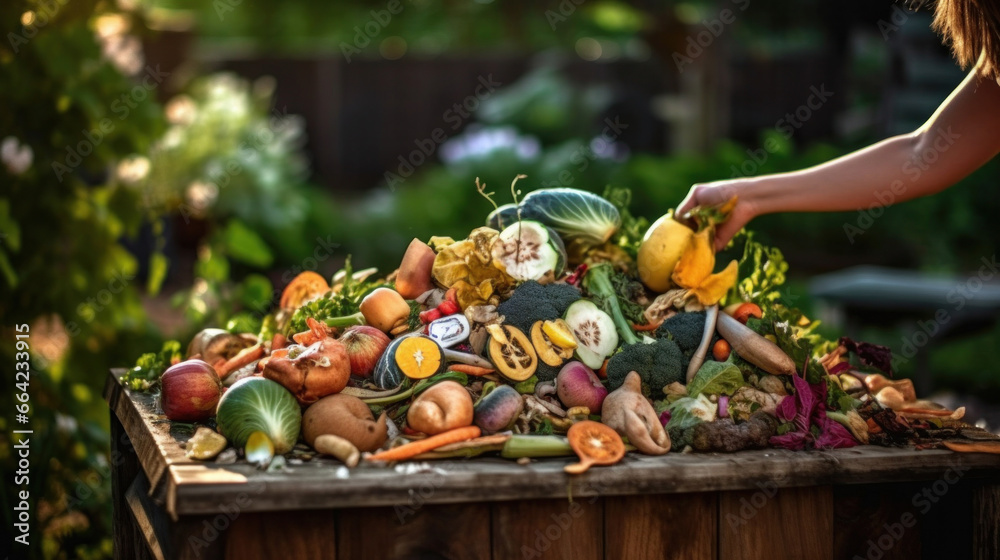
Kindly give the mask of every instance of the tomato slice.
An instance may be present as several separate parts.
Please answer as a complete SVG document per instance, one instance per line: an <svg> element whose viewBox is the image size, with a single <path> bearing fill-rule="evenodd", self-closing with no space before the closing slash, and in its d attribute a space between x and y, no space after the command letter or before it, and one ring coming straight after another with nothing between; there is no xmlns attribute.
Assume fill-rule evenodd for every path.
<svg viewBox="0 0 1000 560"><path fill-rule="evenodd" d="M567 432L569 443L580 459L579 463L565 466L564 471L571 474L579 474L584 472L594 465L610 465L619 462L624 456L626 451L624 443L620 435L613 429L599 422L585 420L573 424Z"/></svg>
<svg viewBox="0 0 1000 560"><path fill-rule="evenodd" d="M285 288L280 299L280 305L281 309L292 311L300 307L304 304L323 295L331 289L325 278L319 274L313 271L304 271L296 276Z"/></svg>

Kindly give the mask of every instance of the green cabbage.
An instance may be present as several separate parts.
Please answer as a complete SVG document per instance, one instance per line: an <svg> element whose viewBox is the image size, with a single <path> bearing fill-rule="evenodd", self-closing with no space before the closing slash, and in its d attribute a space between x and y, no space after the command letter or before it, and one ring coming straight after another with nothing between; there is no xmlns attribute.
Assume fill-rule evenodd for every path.
<svg viewBox="0 0 1000 560"><path fill-rule="evenodd" d="M244 448L251 433L258 431L264 432L272 441L276 455L290 451L297 441L300 431L302 414L300 407L294 396L280 384L262 377L248 377L238 381L225 392L218 405L216 420L219 432L238 448Z"/></svg>
<svg viewBox="0 0 1000 560"><path fill-rule="evenodd" d="M574 240L588 246L600 245L608 241L621 225L622 221L619 211L613 204L598 195L585 191L570 188L539 189L528 194L520 203L522 220L534 220L540 222L556 231L567 241Z"/></svg>

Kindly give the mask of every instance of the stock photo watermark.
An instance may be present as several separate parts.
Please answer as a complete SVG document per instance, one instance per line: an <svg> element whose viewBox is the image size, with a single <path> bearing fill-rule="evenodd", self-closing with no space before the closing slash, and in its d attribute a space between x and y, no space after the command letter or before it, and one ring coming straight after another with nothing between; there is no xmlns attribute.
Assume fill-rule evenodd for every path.
<svg viewBox="0 0 1000 560"><path fill-rule="evenodd" d="M851 560L880 560L900 542L909 530L915 527L919 520L919 516L928 514L936 504L940 502L961 479L969 469L958 466L952 466L943 473L941 477L930 484L922 488L912 496L910 503L914 511L905 511L896 521L884 523L880 534L866 542L867 547L864 553L855 554Z"/></svg>
<svg viewBox="0 0 1000 560"><path fill-rule="evenodd" d="M818 86L810 86L810 94L803 103L777 120L773 128L786 139L790 139L795 133L799 129L834 96L835 92L826 89L826 84L822 83ZM766 163L772 153L776 153L781 147L776 139L770 137L764 140L764 145L754 150L747 148L746 152L749 157L738 166L734 164L731 167L731 178L750 176L756 175L761 167Z"/></svg>
<svg viewBox="0 0 1000 560"><path fill-rule="evenodd" d="M383 9L370 10L370 19L363 24L354 27L353 43L341 42L339 47L347 63L352 63L351 57L362 53L362 50L370 45L372 41L378 37L392 21L393 17L403 12L405 6L402 0L389 0Z"/></svg>
<svg viewBox="0 0 1000 560"><path fill-rule="evenodd" d="M686 65L691 65L709 49L714 42L725 33L729 26L735 22L738 14L744 12L750 5L750 0L730 0L737 9L724 8L714 17L701 22L702 29L692 35L688 35L686 39L686 46L683 53L676 51L672 53L671 57L679 73L683 73Z"/></svg>
<svg viewBox="0 0 1000 560"><path fill-rule="evenodd" d="M115 121L108 117L104 117L97 124L96 128L89 130L85 129L81 131L82 139L75 144L67 144L65 148L66 154L62 161L53 161L51 167L58 181L62 182L65 176L83 163L84 159L93 153L102 143L108 135L113 133L117 126ZM170 73L160 70L159 64L155 68L147 65L145 75L136 86L111 103L110 110L118 117L118 121L123 121L128 118L132 111L169 77Z"/></svg>
<svg viewBox="0 0 1000 560"><path fill-rule="evenodd" d="M554 180L542 182L542 188L568 187L575 182L577 173L583 173L588 169L592 161L604 154L612 152L623 132L630 126L620 121L619 115L604 119L605 126L600 134L586 145L578 147L569 157L569 162L575 167L575 171L565 169L561 171Z"/></svg>
<svg viewBox="0 0 1000 560"><path fill-rule="evenodd" d="M19 32L8 32L7 39L15 55L19 53L21 47L25 45L38 34L39 30L47 26L56 16L64 6L68 4L70 0L43 0L38 2L36 10L28 11L23 14L20 22L22 26Z"/></svg>
<svg viewBox="0 0 1000 560"><path fill-rule="evenodd" d="M933 338L943 331L945 326L952 320L955 314L960 312L981 292L988 282L997 278L1000 273L1000 264L995 253L989 257L980 258L981 265L974 274L957 283L945 296L946 301L951 305L950 309L942 307L936 310L932 318L917 321L915 329L909 334L903 337L901 351L893 353L893 368L900 366L916 356L919 350L927 346Z"/></svg>
<svg viewBox="0 0 1000 560"><path fill-rule="evenodd" d="M586 0L563 0L557 5L555 10L549 9L544 12L545 17L552 31L556 30L558 25L566 21L576 12L577 8L586 2Z"/></svg>
<svg viewBox="0 0 1000 560"><path fill-rule="evenodd" d="M450 137L443 127L434 128L428 137L414 139L415 149L405 155L401 154L397 158L398 164L395 171L388 170L384 172L384 179L389 189L393 190L414 174L416 170L433 156L441 145ZM494 80L492 73L485 76L479 76L473 92L447 109L442 114L442 120L449 125L452 132L457 131L474 113L479 107L481 103L490 97L503 83Z"/></svg>
<svg viewBox="0 0 1000 560"><path fill-rule="evenodd" d="M915 183L959 140L962 136L949 128L937 131L913 157L905 161L899 171L909 179L909 183L897 178L884 189L877 190L873 194L876 201L870 204L868 208L859 210L854 223L847 222L843 223L843 230L852 246L859 237L868 231L874 224L876 220L884 214L885 208L897 202L909 190L909 184Z"/></svg>
<svg viewBox="0 0 1000 560"><path fill-rule="evenodd" d="M30 380L31 370L30 347L30 327L27 323L14 326L14 337L15 353L13 395L15 402L14 428L11 432L11 454L15 459L17 469L13 474L13 482L16 488L14 503L11 516L14 521L13 525L15 532L13 541L26 547L30 545L30 523L32 514L30 486L31 464L31 452L30 441L33 431L30 427Z"/></svg>

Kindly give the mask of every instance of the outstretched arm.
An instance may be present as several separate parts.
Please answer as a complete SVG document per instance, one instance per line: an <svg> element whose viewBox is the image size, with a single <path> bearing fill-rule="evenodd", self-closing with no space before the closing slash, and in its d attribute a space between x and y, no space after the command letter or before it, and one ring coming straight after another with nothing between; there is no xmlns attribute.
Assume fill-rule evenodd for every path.
<svg viewBox="0 0 1000 560"><path fill-rule="evenodd" d="M796 211L834 211L855 210L895 203L939 192L970 174L1000 152L1000 86L996 81L979 77L978 65L940 106L925 124L912 133L893 137L823 164L799 171L694 185L678 209L678 214L682 215L696 205L718 205L738 195L738 203L729 220L717 230L716 248L721 249L735 233L754 217L770 213Z"/></svg>

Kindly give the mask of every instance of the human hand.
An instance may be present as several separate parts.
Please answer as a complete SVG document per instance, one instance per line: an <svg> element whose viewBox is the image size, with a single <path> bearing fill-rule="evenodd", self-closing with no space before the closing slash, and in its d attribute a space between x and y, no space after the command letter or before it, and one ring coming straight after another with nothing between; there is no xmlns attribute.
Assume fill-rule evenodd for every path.
<svg viewBox="0 0 1000 560"><path fill-rule="evenodd" d="M748 199L744 188L745 180L724 180L714 182L697 184L693 185L686 197L678 207L675 215L680 218L696 206L720 206L737 196L737 202L726 222L717 225L715 235L715 251L719 251L725 248L734 235L759 213L752 201Z"/></svg>

